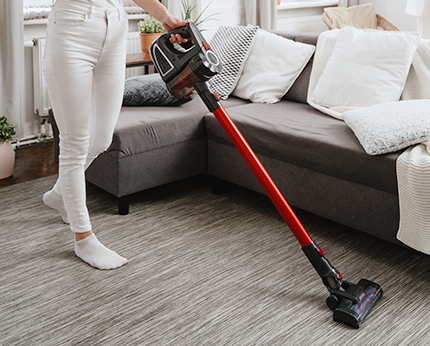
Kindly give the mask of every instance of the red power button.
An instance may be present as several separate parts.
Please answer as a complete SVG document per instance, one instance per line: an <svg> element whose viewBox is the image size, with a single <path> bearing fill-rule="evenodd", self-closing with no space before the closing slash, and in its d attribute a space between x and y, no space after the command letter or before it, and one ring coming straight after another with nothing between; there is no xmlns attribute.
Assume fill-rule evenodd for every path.
<svg viewBox="0 0 430 346"><path fill-rule="evenodd" d="M203 41L202 43L206 50L209 50L210 48L208 44L206 43L208 42Z"/></svg>

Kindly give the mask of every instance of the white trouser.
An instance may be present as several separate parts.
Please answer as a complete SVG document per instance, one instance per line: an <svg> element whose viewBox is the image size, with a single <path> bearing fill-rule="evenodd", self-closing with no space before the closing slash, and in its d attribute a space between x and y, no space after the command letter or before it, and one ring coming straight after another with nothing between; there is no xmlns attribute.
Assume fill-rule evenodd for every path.
<svg viewBox="0 0 430 346"><path fill-rule="evenodd" d="M122 103L125 75L126 39L128 28L127 16L119 0L57 0L49 17L44 62L44 76L60 135L59 177L53 191L62 196L72 232L86 232L92 230L86 203L85 170L98 155L109 147Z"/></svg>

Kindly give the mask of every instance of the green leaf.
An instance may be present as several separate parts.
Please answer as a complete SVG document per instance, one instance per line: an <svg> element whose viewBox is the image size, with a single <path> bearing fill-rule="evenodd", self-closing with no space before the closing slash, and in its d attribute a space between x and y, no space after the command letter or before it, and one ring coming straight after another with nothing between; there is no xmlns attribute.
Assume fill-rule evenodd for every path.
<svg viewBox="0 0 430 346"><path fill-rule="evenodd" d="M204 13L212 3L212 0L200 13L196 18L194 21L197 27L201 24L207 21L212 20L220 20L216 18L213 18L221 13L218 13L212 14L202 18L202 16ZM197 6L192 6L189 1L190 0L181 0L184 12L181 12L182 20L185 21L192 18L191 17L192 12L196 7Z"/></svg>
<svg viewBox="0 0 430 346"><path fill-rule="evenodd" d="M7 119L4 115L3 117L0 117L0 143L13 140L13 135L17 134L16 133L14 125L9 124Z"/></svg>

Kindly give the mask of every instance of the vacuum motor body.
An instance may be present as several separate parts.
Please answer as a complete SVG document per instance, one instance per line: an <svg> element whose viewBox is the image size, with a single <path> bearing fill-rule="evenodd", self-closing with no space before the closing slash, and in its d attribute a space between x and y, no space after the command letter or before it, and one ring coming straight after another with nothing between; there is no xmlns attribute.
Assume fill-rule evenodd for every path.
<svg viewBox="0 0 430 346"><path fill-rule="evenodd" d="M163 34L152 43L149 50L154 65L170 91L175 97L183 99L190 96L194 91L194 85L198 82L205 82L221 71L221 64L217 56L211 49L193 22L190 22L185 26ZM172 44L170 41L170 34L179 34L183 37L188 39L187 43L179 44Z"/></svg>

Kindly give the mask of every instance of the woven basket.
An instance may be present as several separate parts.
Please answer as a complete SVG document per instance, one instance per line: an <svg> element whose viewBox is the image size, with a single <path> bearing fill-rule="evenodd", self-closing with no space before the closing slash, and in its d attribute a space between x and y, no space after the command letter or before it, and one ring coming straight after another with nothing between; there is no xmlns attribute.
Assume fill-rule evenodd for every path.
<svg viewBox="0 0 430 346"><path fill-rule="evenodd" d="M377 27L378 27L386 31L400 31L400 30L383 17L377 14L376 13L377 21ZM331 30L336 28L331 21L325 11L322 16L322 18L324 22L329 28Z"/></svg>

